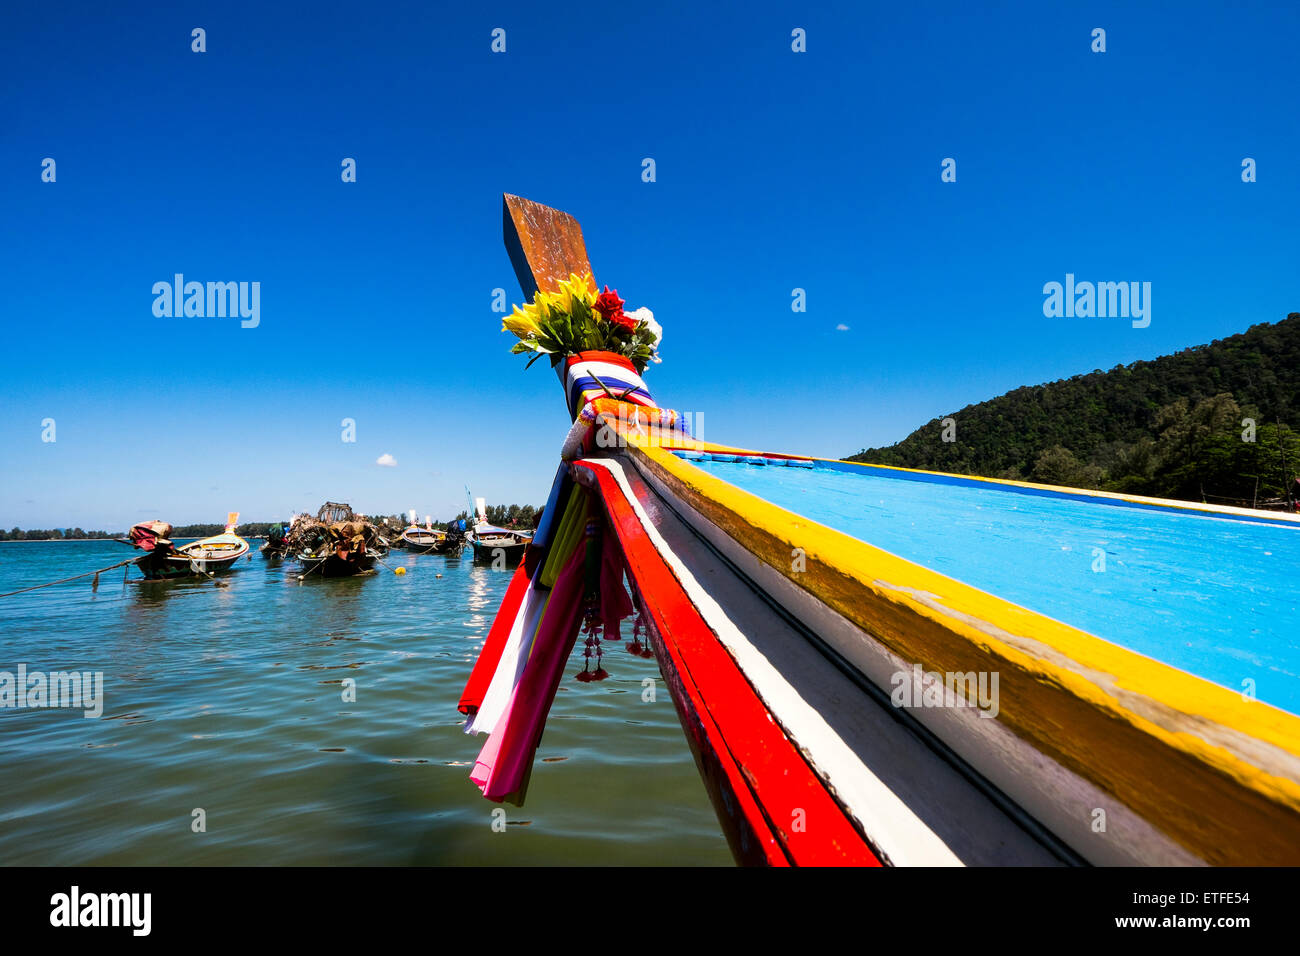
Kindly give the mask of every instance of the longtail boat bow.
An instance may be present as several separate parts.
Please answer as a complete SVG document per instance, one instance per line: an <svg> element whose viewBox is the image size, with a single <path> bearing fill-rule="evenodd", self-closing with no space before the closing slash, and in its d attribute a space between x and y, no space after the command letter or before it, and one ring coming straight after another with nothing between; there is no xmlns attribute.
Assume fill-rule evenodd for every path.
<svg viewBox="0 0 1300 956"><path fill-rule="evenodd" d="M522 801L548 710L579 636L601 674L600 647L629 615L652 648L735 858L742 863L777 865L1300 864L1300 716L1093 633L1073 620L1067 593L1063 619L938 571L931 560L908 558L772 500L813 483L851 499L861 485L883 480L902 497L915 491L992 496L1012 511L1031 505L1057 509L1071 521L1165 521L1190 539L1224 533L1271 536L1289 548L1300 530L1293 518L1235 509L759 452L693 439L680 414L658 406L627 357L599 351L553 357L572 422L539 529L513 577L460 702L470 731L489 735L471 777L491 800ZM504 201L505 243L525 297L560 294L569 277L594 284L580 227L572 216L509 194ZM1027 564L1019 577L1047 588L1046 575ZM941 529L947 520L939 494L931 518Z"/></svg>

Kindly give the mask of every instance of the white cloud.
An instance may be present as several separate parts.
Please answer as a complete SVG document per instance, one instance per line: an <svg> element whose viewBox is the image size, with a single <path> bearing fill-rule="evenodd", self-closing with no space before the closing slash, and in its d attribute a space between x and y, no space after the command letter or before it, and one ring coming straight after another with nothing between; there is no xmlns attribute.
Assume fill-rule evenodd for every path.
<svg viewBox="0 0 1300 956"><path fill-rule="evenodd" d="M850 327L845 324L841 323L836 325L836 331L848 331Z"/></svg>
<svg viewBox="0 0 1300 956"><path fill-rule="evenodd" d="M376 461L376 465L387 467L396 467L397 463L395 458L390 453L383 453Z"/></svg>

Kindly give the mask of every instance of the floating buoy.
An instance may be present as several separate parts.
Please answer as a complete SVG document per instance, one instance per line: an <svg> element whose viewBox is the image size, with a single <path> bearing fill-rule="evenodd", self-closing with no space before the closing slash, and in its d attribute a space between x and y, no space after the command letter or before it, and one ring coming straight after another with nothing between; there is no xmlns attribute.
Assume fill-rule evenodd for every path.
<svg viewBox="0 0 1300 956"><path fill-rule="evenodd" d="M401 576L405 575L406 571L405 567L397 567L394 572L396 576Z"/></svg>

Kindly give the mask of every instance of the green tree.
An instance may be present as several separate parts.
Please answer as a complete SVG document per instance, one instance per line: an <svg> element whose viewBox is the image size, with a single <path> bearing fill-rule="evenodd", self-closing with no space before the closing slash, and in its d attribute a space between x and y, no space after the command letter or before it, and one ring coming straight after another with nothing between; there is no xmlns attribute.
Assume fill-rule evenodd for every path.
<svg viewBox="0 0 1300 956"><path fill-rule="evenodd" d="M896 445L862 451L851 460L941 471L1103 488L1122 492L1199 500L1213 496L1245 502L1282 496L1300 469L1300 455L1294 447L1295 430L1300 427L1300 313L1292 313L1279 323L1254 325L1244 333L1149 361L1086 373L1056 382L1017 389L928 422ZM1243 417L1259 421L1254 442L1243 441Z"/></svg>
<svg viewBox="0 0 1300 956"><path fill-rule="evenodd" d="M1103 475L1099 466L1082 463L1067 449L1058 444L1043 451L1036 460L1032 470L1032 477L1035 482L1054 485L1084 488L1097 488Z"/></svg>

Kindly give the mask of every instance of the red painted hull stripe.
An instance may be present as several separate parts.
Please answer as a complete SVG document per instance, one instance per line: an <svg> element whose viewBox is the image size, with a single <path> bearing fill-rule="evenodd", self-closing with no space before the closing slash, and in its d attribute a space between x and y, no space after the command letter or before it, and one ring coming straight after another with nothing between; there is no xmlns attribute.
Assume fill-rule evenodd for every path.
<svg viewBox="0 0 1300 956"><path fill-rule="evenodd" d="M525 564L521 563L516 569L487 637L462 694L458 707L461 713L469 715L477 712L497 667L515 618L530 583Z"/></svg>
<svg viewBox="0 0 1300 956"><path fill-rule="evenodd" d="M779 726L742 672L708 625L646 533L616 480L607 470L577 462L575 467L594 480L625 554L631 578L645 599L641 602L661 637L655 647L670 683L686 730L700 749L702 761L716 764L724 805L734 795L734 815L758 840L761 859L770 864L827 865L881 865L878 859L821 780ZM688 714L698 722L698 731L685 719Z"/></svg>

